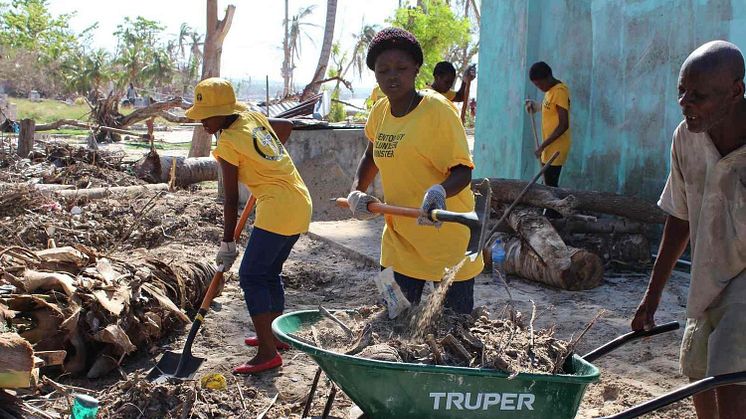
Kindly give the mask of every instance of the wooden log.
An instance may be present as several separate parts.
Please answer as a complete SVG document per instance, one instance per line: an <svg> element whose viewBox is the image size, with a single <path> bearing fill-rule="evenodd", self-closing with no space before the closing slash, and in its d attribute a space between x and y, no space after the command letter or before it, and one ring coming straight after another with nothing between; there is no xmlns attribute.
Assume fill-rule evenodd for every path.
<svg viewBox="0 0 746 419"><path fill-rule="evenodd" d="M554 272L558 273L569 269L570 265L570 252L562 239L546 218L530 209L521 208L513 210L508 218L508 224L525 240L548 267Z"/></svg>
<svg viewBox="0 0 746 419"><path fill-rule="evenodd" d="M178 156L161 156L156 152L150 152L138 161L134 167L136 175L141 179L151 182L166 183L171 182L171 169L175 161L174 180L174 184L181 187L205 181L218 181L218 165L215 159L211 157L203 157L189 158Z"/></svg>
<svg viewBox="0 0 746 419"><path fill-rule="evenodd" d="M31 119L23 119L20 124L20 130L18 138L17 151L18 156L22 158L26 158L33 149L34 141L35 125L35 121Z"/></svg>
<svg viewBox="0 0 746 419"><path fill-rule="evenodd" d="M560 236L545 217L536 213L529 209L515 209L508 218L509 225L521 236L522 240L514 240L506 244L506 252L505 269L507 274L516 274L522 277L564 289L573 290L588 289L600 285L603 279L603 267L600 257L588 251L567 246Z"/></svg>
<svg viewBox="0 0 746 419"><path fill-rule="evenodd" d="M18 388L30 386L31 382L32 371L34 367L33 350L29 342L15 333L2 333L0 336L0 362L0 388Z"/></svg>
<svg viewBox="0 0 746 419"><path fill-rule="evenodd" d="M568 290L583 290L595 288L603 283L603 266L598 256L583 249L568 247L570 254L571 268L559 274L550 271L542 260L527 243L517 237L508 241L505 246L506 254L504 269L507 274L514 275L555 287Z"/></svg>
<svg viewBox="0 0 746 419"><path fill-rule="evenodd" d="M631 269L640 270L648 269L651 261L651 247L647 238L642 234L566 234L562 234L563 239L568 245L585 249L599 256L604 263L612 262L624 265Z"/></svg>
<svg viewBox="0 0 746 419"><path fill-rule="evenodd" d="M568 218L550 219L551 224L562 234L586 233L603 234L631 234L642 233L646 230L643 223L638 222L625 219L615 218L601 218L594 221L587 221Z"/></svg>
<svg viewBox="0 0 746 419"><path fill-rule="evenodd" d="M603 192L575 190L560 188L555 188L536 184L528 191L520 201L521 204L552 209L566 216L571 215L578 211L585 211L615 215L646 223L661 224L665 221L666 214L653 203L634 197ZM502 203L512 202L526 185L526 181L494 178L491 180L493 207Z"/></svg>
<svg viewBox="0 0 746 419"><path fill-rule="evenodd" d="M53 193L66 197L84 197L88 199L99 199L108 197L114 195L135 195L155 191L168 191L168 184L162 183L154 184L130 186L103 188L79 189L65 189L51 190L43 187L38 189L42 192Z"/></svg>

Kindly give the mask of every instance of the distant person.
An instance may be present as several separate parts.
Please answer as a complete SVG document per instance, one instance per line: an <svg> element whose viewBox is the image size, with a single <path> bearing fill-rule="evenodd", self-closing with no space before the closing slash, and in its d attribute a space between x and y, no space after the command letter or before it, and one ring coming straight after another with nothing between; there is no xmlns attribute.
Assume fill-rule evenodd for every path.
<svg viewBox="0 0 746 419"><path fill-rule="evenodd" d="M368 109L372 108L372 107L377 101L385 96L383 92L378 84L376 84L372 90L370 95L368 99L366 101L366 106Z"/></svg>
<svg viewBox="0 0 746 419"><path fill-rule="evenodd" d="M135 89L133 85L133 83L130 83L126 94L128 101L131 106L135 106L135 99L137 98L137 94Z"/></svg>
<svg viewBox="0 0 746 419"><path fill-rule="evenodd" d="M662 236L659 251L646 292L635 314L631 325L633 330L647 330L655 325L654 317L660 302L665 285L677 260L690 243L692 259L690 287L686 310L687 321L681 348L680 364L681 372L692 380L718 375L746 371L746 104L744 82L744 57L736 46L726 41L714 41L702 45L689 55L681 67L678 80L678 102L685 118L674 131L670 157L670 172L658 204L668 214ZM692 396L698 418L734 419L746 417L746 386L735 384L723 386Z"/></svg>
<svg viewBox="0 0 746 419"><path fill-rule="evenodd" d="M474 211L475 199L470 187L473 165L469 151L465 131L455 107L445 97L429 89L416 91L415 80L423 61L422 48L414 35L400 28L386 28L377 33L367 49L366 64L373 72L385 96L375 103L365 126L365 134L370 142L359 163L348 200L353 217L366 220L377 215L368 211L368 204L379 199L365 193L379 171L387 204L421 208L420 219L387 215L382 236L380 265L393 268L395 280L412 305L420 302L425 283L429 281L440 282L446 269L462 261L469 238L469 229L454 223L441 223L429 218L430 210L438 209L465 212ZM474 279L483 269L482 255L474 261L467 261L456 274L455 280L446 293L445 306L459 313L471 313L474 303Z"/></svg>
<svg viewBox="0 0 746 419"><path fill-rule="evenodd" d="M539 146L535 151L535 155L539 158L542 164L546 163L556 151L560 153L549 168L544 173L544 185L555 187L559 186L560 173L568 155L571 145L570 114L570 95L568 87L553 76L552 70L546 62L537 62L530 67L529 78L534 85L545 94L541 106L541 130L542 140ZM539 109L538 103L530 100L526 100L526 110L530 113L536 113ZM547 212L548 215L557 216L556 212Z"/></svg>
<svg viewBox="0 0 746 419"><path fill-rule="evenodd" d="M476 66L472 65L468 67L463 76L461 85L458 91L452 90L456 77L456 70L451 62L443 61L436 64L433 70L433 83L429 86L431 88L444 96L452 102L463 102L466 81L472 82L476 76Z"/></svg>
<svg viewBox="0 0 746 419"><path fill-rule="evenodd" d="M285 302L284 289L281 277L283 266L300 234L308 231L312 210L312 204L308 190L283 144L292 131L292 123L284 119L268 119L261 113L248 110L247 106L237 101L231 83L219 78L209 78L199 82L195 89L195 103L185 113L188 118L201 121L206 133L219 137L213 153L221 169L224 194L224 221L222 238L215 262L224 272L230 270L238 255L234 234L237 218L239 182L245 184L256 198L256 219L238 271L239 284L243 291L246 304L257 336L245 338L245 344L258 347L256 355L245 363L233 368L234 374L253 374L282 366L282 358L276 349L288 349L287 345L277 340L271 329L271 322L283 313Z"/></svg>

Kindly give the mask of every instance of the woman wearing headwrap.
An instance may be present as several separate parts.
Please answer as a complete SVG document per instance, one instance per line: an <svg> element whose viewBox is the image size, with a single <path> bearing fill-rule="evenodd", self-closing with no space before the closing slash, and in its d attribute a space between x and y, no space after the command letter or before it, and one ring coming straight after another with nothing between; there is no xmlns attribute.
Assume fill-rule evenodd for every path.
<svg viewBox="0 0 746 419"><path fill-rule="evenodd" d="M371 42L366 59L367 66L374 71L377 82L385 96L373 106L365 128L365 133L370 142L360 161L348 200L353 216L359 219L367 219L376 216L367 210L368 203L379 201L365 192L380 170L386 202L392 205L421 208L423 215L418 220L388 215L382 238L380 263L384 268L393 267L395 279L408 299L414 304L419 303L425 281L440 281L446 269L458 264L462 260L469 238L468 228L454 223L440 224L429 219L427 214L435 208L468 213L474 209L474 196L470 189L471 173L474 166L469 153L465 132L455 106L441 95L431 91L418 92L415 88L415 79L423 62L423 54L419 42L411 33L399 28L388 28L379 32ZM470 313L474 303L473 294L474 278L484 269L481 255L476 261L467 261L457 273L453 284L447 293L445 305L460 313Z"/></svg>

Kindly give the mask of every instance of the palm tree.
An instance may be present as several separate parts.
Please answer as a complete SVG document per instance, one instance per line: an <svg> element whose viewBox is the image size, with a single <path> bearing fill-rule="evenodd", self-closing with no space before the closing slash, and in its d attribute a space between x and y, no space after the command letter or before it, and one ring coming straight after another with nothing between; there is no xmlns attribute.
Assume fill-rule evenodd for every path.
<svg viewBox="0 0 746 419"><path fill-rule="evenodd" d="M379 29L378 25L367 25L364 22L359 33L353 35L353 37L356 41L349 61L346 67L341 74L342 77L346 75L351 67L358 76L362 75L365 65L365 56L366 58L368 48L373 38Z"/></svg>
<svg viewBox="0 0 746 419"><path fill-rule="evenodd" d="M304 36L313 43L313 38L304 30L308 27L317 27L319 26L305 21L313 12L316 6L312 5L298 10L297 14L292 17L289 27L288 52L290 59L288 67L288 92L293 89L293 74L295 67L295 59L300 58L301 48L301 41Z"/></svg>
<svg viewBox="0 0 746 419"><path fill-rule="evenodd" d="M166 50L162 49L157 49L151 56L148 64L143 67L140 73L143 79L148 80L155 84L156 89L160 89L165 84L169 83L173 79L174 69L174 64Z"/></svg>
<svg viewBox="0 0 746 419"><path fill-rule="evenodd" d="M320 82L325 77L332 46L335 22L336 18L337 0L327 0L327 6L325 27L323 40L319 59L316 70L310 83L305 87L300 100L304 100L312 95L318 93L320 86Z"/></svg>

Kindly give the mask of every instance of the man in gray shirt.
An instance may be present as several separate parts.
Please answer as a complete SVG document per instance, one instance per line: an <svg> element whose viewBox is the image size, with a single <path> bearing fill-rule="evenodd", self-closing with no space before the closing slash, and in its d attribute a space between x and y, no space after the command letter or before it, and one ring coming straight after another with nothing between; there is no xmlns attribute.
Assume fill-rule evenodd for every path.
<svg viewBox="0 0 746 419"><path fill-rule="evenodd" d="M646 293L631 323L634 330L648 329L654 325L654 316L665 285L677 260L690 242L692 258L691 280L687 309L687 324L681 348L681 372L692 380L727 373L746 371L746 100L744 96L744 59L737 46L723 41L713 41L703 45L690 54L681 67L678 84L679 100L685 119L674 132L671 151L671 171L658 204L668 215L661 241L659 252ZM698 418L746 418L746 385L728 385L693 396Z"/></svg>

